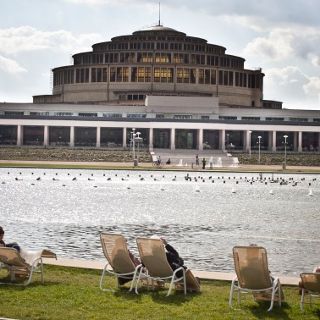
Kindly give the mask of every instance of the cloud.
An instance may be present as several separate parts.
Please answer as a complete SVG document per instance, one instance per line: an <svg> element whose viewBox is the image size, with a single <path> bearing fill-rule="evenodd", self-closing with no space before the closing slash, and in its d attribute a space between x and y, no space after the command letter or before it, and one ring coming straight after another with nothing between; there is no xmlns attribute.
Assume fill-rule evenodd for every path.
<svg viewBox="0 0 320 320"><path fill-rule="evenodd" d="M6 72L4 73L13 74L19 74L27 72L27 70L21 66L14 60L10 59L0 55L0 70Z"/></svg>
<svg viewBox="0 0 320 320"><path fill-rule="evenodd" d="M93 43L103 40L102 39L101 35L93 33L94 34L83 34L75 35L68 31L63 30L51 31L42 31L29 26L15 27L17 28L0 29L0 44L1 42L0 52L7 54L15 54L21 52L44 50L57 50L66 52L70 52L88 50Z"/></svg>
<svg viewBox="0 0 320 320"><path fill-rule="evenodd" d="M218 16L226 16L255 17L255 24L264 23L267 21L279 24L291 22L295 24L310 25L314 24L319 25L320 23L318 13L320 10L320 2L317 0L280 0L262 0L258 1L254 0L247 0L245 3L241 0L200 0L196 1L192 0L161 0L161 6L165 8L169 7L177 9L185 8L191 11L201 11L205 12L209 15ZM97 6L105 5L120 6L124 6L129 4L133 6L138 5L149 5L157 7L159 0L119 0L115 1L111 0L63 0L66 2L82 5Z"/></svg>
<svg viewBox="0 0 320 320"><path fill-rule="evenodd" d="M257 37L247 44L244 50L244 55L249 55L264 56L273 59L278 60L296 57L308 60L314 65L319 65L320 57L318 48L318 44L320 41L320 30L316 28L307 27L301 28L278 28L271 31L264 37Z"/></svg>
<svg viewBox="0 0 320 320"><path fill-rule="evenodd" d="M317 96L320 103L320 77L310 77L305 85L303 85L303 89L306 94L310 96Z"/></svg>

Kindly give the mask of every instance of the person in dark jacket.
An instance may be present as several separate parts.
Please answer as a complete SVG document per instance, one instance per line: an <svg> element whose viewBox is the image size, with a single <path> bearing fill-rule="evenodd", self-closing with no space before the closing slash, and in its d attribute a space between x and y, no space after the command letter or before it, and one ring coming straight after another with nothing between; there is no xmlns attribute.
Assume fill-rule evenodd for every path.
<svg viewBox="0 0 320 320"><path fill-rule="evenodd" d="M200 283L199 278L194 277L190 269L189 269L184 265L184 261L183 258L181 258L179 254L171 245L167 243L166 239L162 238L160 238L164 245L166 250L166 256L169 264L173 270L175 270L181 267L182 267L186 270L185 272L186 278L187 290L191 292L200 292ZM182 277L183 275L182 269L181 271L177 272L177 277Z"/></svg>
<svg viewBox="0 0 320 320"><path fill-rule="evenodd" d="M10 247L16 249L19 253L20 251L20 246L15 242L6 244L3 239L4 237L4 230L0 225L0 247Z"/></svg>

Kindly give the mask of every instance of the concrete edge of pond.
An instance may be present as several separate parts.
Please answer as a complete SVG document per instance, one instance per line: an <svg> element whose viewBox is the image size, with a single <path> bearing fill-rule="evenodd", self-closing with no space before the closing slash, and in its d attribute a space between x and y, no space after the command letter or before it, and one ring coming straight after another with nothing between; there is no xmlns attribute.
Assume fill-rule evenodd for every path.
<svg viewBox="0 0 320 320"><path fill-rule="evenodd" d="M132 163L126 162L79 162L57 161L38 161L16 160L0 160L0 167L5 168L24 168L59 169L86 169L109 170L152 170L159 171L166 170L164 171L191 172L224 172L247 173L273 173L292 174L296 173L311 174L320 174L320 166L315 167L301 166L288 166L284 171L280 165L240 165L236 167L216 167L209 169L202 170L201 167L196 167L192 168L191 166L181 167L173 165L153 166L152 163L140 163L139 167L134 167Z"/></svg>
<svg viewBox="0 0 320 320"><path fill-rule="evenodd" d="M57 260L49 258L44 258L43 260L44 264L59 266L68 267L81 268L90 269L101 270L105 267L106 262L98 260L86 260L63 258L58 258ZM213 280L232 281L235 276L235 273L227 272L222 272L202 271L192 270L195 276L201 279L206 280ZM279 276L281 284L285 285L294 286L298 286L300 278L297 277Z"/></svg>

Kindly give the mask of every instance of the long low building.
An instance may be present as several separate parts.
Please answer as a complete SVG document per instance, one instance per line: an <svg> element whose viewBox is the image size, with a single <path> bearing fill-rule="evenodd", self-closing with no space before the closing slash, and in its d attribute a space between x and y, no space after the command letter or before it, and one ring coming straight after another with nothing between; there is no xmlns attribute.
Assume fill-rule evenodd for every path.
<svg viewBox="0 0 320 320"><path fill-rule="evenodd" d="M284 143L288 150L300 152L305 151L320 151L320 111L314 110L306 110L239 108L221 107L217 97L185 97L147 96L144 105L125 105L121 104L109 105L49 104L27 104L4 103L0 104L0 145L19 145L68 146L72 147L83 146L113 148L129 148L133 128L141 133L142 141L139 147L165 149L223 150L231 149L248 151L259 147L259 141L261 150L269 150L273 152L284 149Z"/></svg>

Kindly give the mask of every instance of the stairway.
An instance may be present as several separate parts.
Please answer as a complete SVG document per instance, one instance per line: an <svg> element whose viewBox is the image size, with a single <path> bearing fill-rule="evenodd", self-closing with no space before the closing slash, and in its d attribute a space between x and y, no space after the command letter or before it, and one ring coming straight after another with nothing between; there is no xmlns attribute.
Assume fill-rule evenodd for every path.
<svg viewBox="0 0 320 320"><path fill-rule="evenodd" d="M196 166L196 155L198 155L199 161L199 167L202 168L202 161L204 157L206 160L206 168L215 167L238 167L238 157L232 157L231 155L221 151L222 150L187 150L181 149L173 151L169 149L154 149L153 151L156 157L160 156L162 164L165 164L170 157L171 164L179 167L188 166Z"/></svg>

